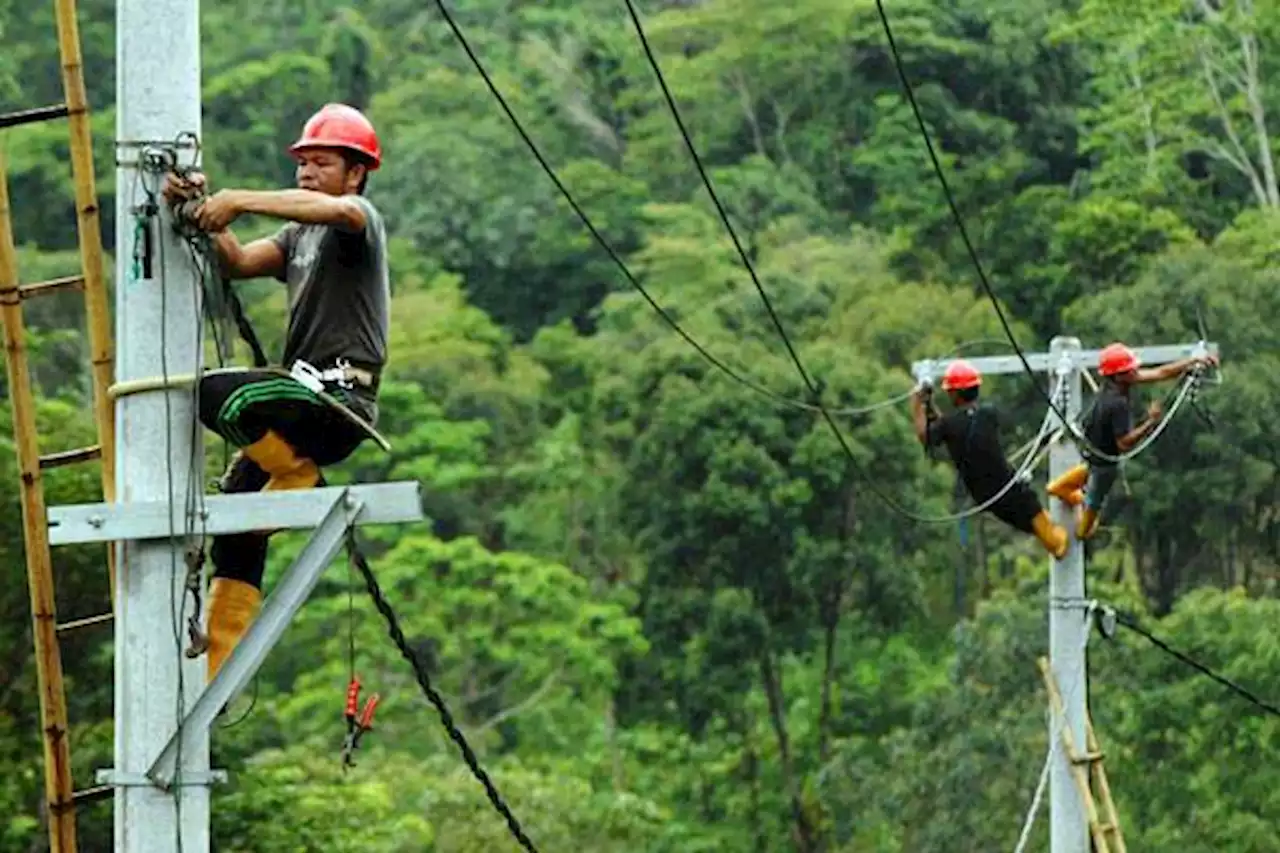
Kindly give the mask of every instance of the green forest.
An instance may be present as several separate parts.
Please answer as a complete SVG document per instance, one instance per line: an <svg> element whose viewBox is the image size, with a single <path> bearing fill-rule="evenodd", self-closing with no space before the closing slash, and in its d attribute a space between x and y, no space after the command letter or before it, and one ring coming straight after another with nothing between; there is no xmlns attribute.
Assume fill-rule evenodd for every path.
<svg viewBox="0 0 1280 853"><path fill-rule="evenodd" d="M1069 334L1087 347L1217 341L1224 380L1128 465L1087 551L1088 593L1266 701L1280 702L1278 567L1280 536L1280 337L1276 231L1280 206L1280 2L1261 0L887 0L900 59L965 229L960 232L925 145L873 0L659 0L640 7L645 33L745 254L849 448L811 408L809 394L686 147L624 3L613 0L474 0L448 8L513 113L634 282L589 232L512 125L433 2L230 0L202 3L203 166L213 187L292 187L288 145L322 103L339 100L365 110L381 133L385 161L367 190L388 221L394 294L392 336L379 424L393 451L368 444L326 475L330 483L418 480L428 521L362 530L374 573L479 758L538 850L602 853L981 853L1015 849L1048 751L1047 697L1036 660L1048 652L1048 560L1036 541L985 515L931 524L904 517L877 496L934 519L966 509L947 456L921 452L906 401L914 359L1013 353L973 256L1027 353ZM358 579L340 556L253 682L212 731L213 763L231 776L213 791L213 846L219 853L473 853L518 849L415 682ZM1280 719L1124 629L1090 640L1089 702L1130 851L1280 852ZM15 454L0 453L0 566L0 852L46 851L39 714ZM80 268L65 121L3 132L22 282L73 274ZM76 293L26 305L45 453L94 443L82 300ZM64 644L76 786L113 763L111 627L70 636ZM0 0L0 112L62 101L52 4ZM82 0L80 10L105 245L115 246L115 2ZM102 547L56 549L59 619L91 616L109 602ZM1009 452L1034 435L1045 413L1044 395L1026 375L988 376L982 395L1001 409ZM383 700L350 772L340 763L350 638L361 682ZM236 285L268 352L279 359L287 306L275 281ZM101 500L96 463L46 472L49 505ZM112 849L111 800L79 810L81 851ZM297 532L273 536L266 591L306 540ZM655 313L636 283L701 347L745 382L714 366ZM225 448L207 433L208 493L226 461ZM1025 849L1048 850L1046 801ZM279 223L246 217L234 226L243 240ZM14 445L7 403L0 441ZM1167 393L1152 385L1134 406Z"/></svg>

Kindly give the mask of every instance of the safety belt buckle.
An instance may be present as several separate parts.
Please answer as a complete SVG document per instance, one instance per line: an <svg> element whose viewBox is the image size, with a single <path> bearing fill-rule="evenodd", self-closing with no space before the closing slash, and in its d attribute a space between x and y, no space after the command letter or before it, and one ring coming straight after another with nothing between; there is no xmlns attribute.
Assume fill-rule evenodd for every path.
<svg viewBox="0 0 1280 853"><path fill-rule="evenodd" d="M300 359L294 362L290 369L290 374L294 379L314 393L321 393L324 389L323 376L320 370Z"/></svg>
<svg viewBox="0 0 1280 853"><path fill-rule="evenodd" d="M353 388L352 378L349 374L351 367L350 360L340 357L335 360L336 367L325 372L325 378L329 378L336 382L340 387L349 390Z"/></svg>

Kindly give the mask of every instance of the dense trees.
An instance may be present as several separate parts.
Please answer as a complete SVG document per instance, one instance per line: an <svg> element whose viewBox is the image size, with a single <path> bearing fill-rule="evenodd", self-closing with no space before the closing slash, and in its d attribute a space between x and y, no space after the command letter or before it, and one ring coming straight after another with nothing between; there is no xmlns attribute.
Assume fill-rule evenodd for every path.
<svg viewBox="0 0 1280 853"><path fill-rule="evenodd" d="M1044 652L1046 567L1037 546L980 517L959 525L915 524L892 513L866 483L931 516L955 509L952 473L916 448L903 404L837 418L856 464L814 413L775 402L726 376L674 334L595 242L523 145L431 3L231 2L204 6L204 142L215 185L277 186L292 180L283 149L318 104L341 99L367 108L383 134L387 164L370 185L392 228L397 313L381 423L395 450L363 449L331 479L415 478L423 483L430 524L370 535L383 585L498 784L540 847L620 851L987 851L1013 845L1047 746L1036 657ZM1189 339L1206 323L1227 358L1226 383L1205 396L1213 426L1187 413L1127 473L1090 556L1091 594L1130 608L1167 637L1265 696L1280 695L1274 636L1277 522L1275 276L1270 238L1276 224L1274 3L914 0L886 5L908 75L978 254L1024 346L1042 348L1054 334L1158 343ZM644 22L694 140L772 304L830 408L865 408L905 392L913 358L1008 348L934 176L872 2L707 0L649 5ZM804 402L808 394L694 169L621 4L591 0L472 4L454 14L494 80L565 185L649 295L715 358L775 395ZM244 722L215 731L217 758L235 780L215 797L218 850L478 851L501 848L503 832L362 597L349 625L347 568L336 564L262 672ZM1259 757L1276 746L1279 724L1126 633L1094 644L1091 700L1132 849L1270 849L1280 781ZM41 850L39 737L18 514L7 514L0 541L13 580L0 594L0 756L0 851ZM5 133L24 281L75 270L73 206L61 126ZM29 307L46 450L87 444L84 355L76 300ZM0 109L54 102L60 97L51 9L0 2ZM97 636L68 647L77 778L110 762L110 644ZM83 0L81 14L104 212L113 210L113 2ZM386 698L357 771L337 769L348 630L355 633L361 678ZM60 609L71 617L95 612L107 589L98 549L59 552ZM1040 420L1039 398L1020 377L988 382L1023 441ZM283 298L269 282L243 289L263 341L279 352ZM51 502L93 500L96 471L51 471ZM109 837L109 807L82 813L85 850ZM17 506L12 453L0 455L0 487ZM282 534L273 549L273 576L300 543Z"/></svg>

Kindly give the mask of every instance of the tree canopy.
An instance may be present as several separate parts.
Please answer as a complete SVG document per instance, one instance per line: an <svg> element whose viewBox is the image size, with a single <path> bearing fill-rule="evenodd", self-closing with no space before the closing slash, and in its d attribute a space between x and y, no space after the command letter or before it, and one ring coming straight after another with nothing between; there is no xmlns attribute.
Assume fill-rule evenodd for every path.
<svg viewBox="0 0 1280 853"><path fill-rule="evenodd" d="M394 450L366 446L326 476L333 482L415 479L423 486L428 523L367 533L374 570L470 742L539 849L666 852L982 853L1014 846L1049 744L1037 657L1046 653L1048 563L1036 542L984 515L938 525L904 519L875 494L929 517L964 510L951 465L920 452L905 402L913 359L1011 351L939 184L872 0L692 0L646 4L641 20L699 155L776 316L839 424L853 461L822 418L686 149L624 7L599 0L468 4L451 12L505 99L608 249L602 248L528 150L432 3L229 0L201 8L204 163L213 187L291 187L287 144L327 100L364 108L380 132L386 162L368 186L390 229L395 314L379 424ZM1280 291L1271 242L1280 201L1271 133L1280 105L1277 4L1255 0L915 0L886 4L902 64L972 245L1020 344L1030 352L1067 333L1086 345L1179 343L1210 334L1223 351L1225 383L1201 394L1211 423L1186 410L1150 449L1126 466L1088 554L1089 595L1128 610L1168 641L1263 697L1280 697L1277 585L1280 390L1272 388ZM248 692L213 731L215 761L232 775L213 797L215 849L225 852L327 851L472 853L512 844L346 566L331 568ZM1280 802L1279 721L1125 630L1091 645L1090 705L1131 850L1271 850ZM0 597L0 853L45 850L40 736L28 597L17 579ZM3 132L23 282L77 272L74 206L64 125L57 122ZM26 305L45 452L93 443L82 307L74 295ZM62 99L52 5L0 2L0 112ZM65 643L75 776L82 786L111 761L112 640L100 632ZM79 3L106 247L114 251L115 2ZM56 550L59 613L69 619L101 611L108 591L100 547ZM355 771L338 766L350 639L362 682L384 699ZM1000 407L1009 450L1033 435L1045 403L1023 376L988 378L982 394ZM286 307L282 290L267 280L239 289L272 357L280 357ZM93 465L47 472L50 505L100 499ZM111 807L80 809L82 850L109 847ZM23 577L21 515L0 517L0 549L14 579ZM304 541L298 533L273 537L267 590ZM0 454L0 490L16 508L19 475L13 453ZM224 448L209 436L208 476L221 472ZM272 222L244 219L241 235L265 233ZM1043 812L1030 849L1047 844ZM0 442L13 441L7 402Z"/></svg>

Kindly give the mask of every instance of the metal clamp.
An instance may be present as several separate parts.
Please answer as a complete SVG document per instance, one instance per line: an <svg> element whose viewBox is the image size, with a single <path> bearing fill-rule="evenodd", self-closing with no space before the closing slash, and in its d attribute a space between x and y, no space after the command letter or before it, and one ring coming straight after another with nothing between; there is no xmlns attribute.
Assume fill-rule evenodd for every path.
<svg viewBox="0 0 1280 853"><path fill-rule="evenodd" d="M294 379L314 393L319 393L324 390L323 373L308 362L298 359L290 366L290 374Z"/></svg>
<svg viewBox="0 0 1280 853"><path fill-rule="evenodd" d="M1104 638L1109 640L1114 638L1117 632L1118 624L1118 615L1116 609L1108 605L1100 605L1095 614L1095 621L1101 634Z"/></svg>
<svg viewBox="0 0 1280 853"><path fill-rule="evenodd" d="M1069 350L1061 352L1056 369L1057 376L1064 377L1070 374L1076 367L1073 352Z"/></svg>
<svg viewBox="0 0 1280 853"><path fill-rule="evenodd" d="M197 168L201 152L201 145L198 135L191 131L181 131L172 140L154 139L120 140L115 141L116 152L115 163L117 167L135 168L153 172L176 171L185 173ZM177 154L179 150L192 150L191 163L185 166L179 164ZM121 150L135 150L139 153L131 160L123 159L120 155Z"/></svg>
<svg viewBox="0 0 1280 853"><path fill-rule="evenodd" d="M920 386L926 388L931 388L933 384L933 377L936 367L936 363L932 360L926 360L917 364L914 373L914 377Z"/></svg>
<svg viewBox="0 0 1280 853"><path fill-rule="evenodd" d="M1083 598L1067 596L1050 596L1050 602L1053 607L1064 610L1079 609L1089 612L1096 611L1100 606L1098 599Z"/></svg>
<svg viewBox="0 0 1280 853"><path fill-rule="evenodd" d="M175 785L185 787L207 787L227 781L228 777L226 770L214 770L183 773L167 786L160 786L147 775L140 773L126 773L109 768L96 771L95 777L98 784L108 785L115 788L142 787L170 788Z"/></svg>

